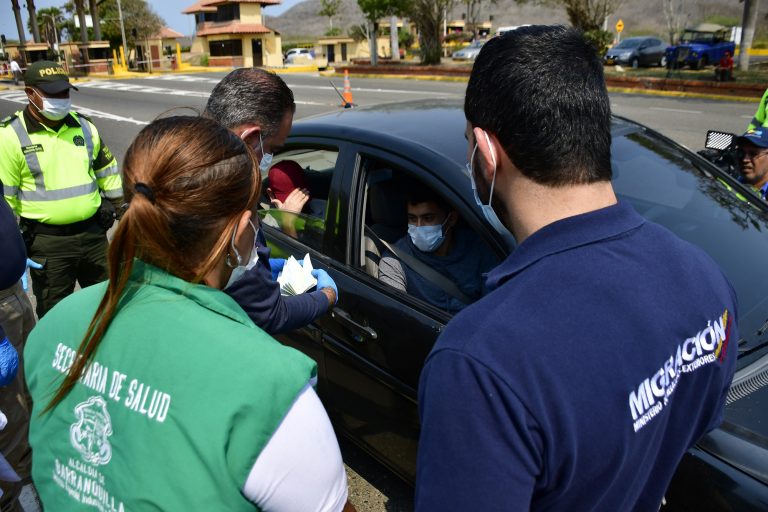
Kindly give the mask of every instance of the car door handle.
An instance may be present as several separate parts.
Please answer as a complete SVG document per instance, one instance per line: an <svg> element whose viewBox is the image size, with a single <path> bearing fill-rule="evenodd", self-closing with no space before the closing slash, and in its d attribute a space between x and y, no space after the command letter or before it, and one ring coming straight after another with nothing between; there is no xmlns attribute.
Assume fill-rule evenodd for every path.
<svg viewBox="0 0 768 512"><path fill-rule="evenodd" d="M376 331L353 320L350 314L337 307L332 309L331 314L332 318L336 319L356 333L354 337L355 341L362 342L364 336L374 340L378 339Z"/></svg>

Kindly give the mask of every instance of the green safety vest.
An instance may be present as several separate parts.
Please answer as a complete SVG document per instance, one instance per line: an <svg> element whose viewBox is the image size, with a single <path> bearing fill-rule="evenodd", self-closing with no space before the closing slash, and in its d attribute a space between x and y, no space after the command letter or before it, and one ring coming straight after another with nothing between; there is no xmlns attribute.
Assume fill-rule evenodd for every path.
<svg viewBox="0 0 768 512"><path fill-rule="evenodd" d="M101 203L100 189L111 200L122 196L122 182L116 160L101 139L94 125L83 115L71 111L57 132L27 117L20 111L0 122L0 180L3 184L3 195L18 216L48 224L60 225L69 224L87 219L94 215Z"/></svg>
<svg viewBox="0 0 768 512"><path fill-rule="evenodd" d="M757 110L754 117L748 126L747 131L759 128L760 127L768 127L768 117L766 112L768 101L768 90L767 88L760 102Z"/></svg>
<svg viewBox="0 0 768 512"><path fill-rule="evenodd" d="M122 305L98 348L92 364L65 399L51 411L41 415L69 365L104 292L105 283L84 289L66 298L41 319L29 337L24 356L26 375L34 406L29 438L33 451L33 479L45 508L53 511L84 510L88 504L103 510L229 510L255 510L240 492L255 461L302 390L316 374L315 362L299 352L279 343L255 325L234 301L222 291L202 285L192 284L137 260Z"/></svg>

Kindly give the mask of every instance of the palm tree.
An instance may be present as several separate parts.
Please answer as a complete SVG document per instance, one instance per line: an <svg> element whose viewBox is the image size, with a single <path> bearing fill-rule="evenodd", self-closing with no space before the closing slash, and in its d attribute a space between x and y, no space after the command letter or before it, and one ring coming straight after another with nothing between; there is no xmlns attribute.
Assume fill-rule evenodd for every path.
<svg viewBox="0 0 768 512"><path fill-rule="evenodd" d="M36 10L36 15L38 26L42 27L41 32L41 36L44 41L51 44L62 41L62 32L66 23L66 19L62 10L57 7L48 7ZM31 31L31 20L28 20L27 24ZM55 24L55 33L54 31Z"/></svg>

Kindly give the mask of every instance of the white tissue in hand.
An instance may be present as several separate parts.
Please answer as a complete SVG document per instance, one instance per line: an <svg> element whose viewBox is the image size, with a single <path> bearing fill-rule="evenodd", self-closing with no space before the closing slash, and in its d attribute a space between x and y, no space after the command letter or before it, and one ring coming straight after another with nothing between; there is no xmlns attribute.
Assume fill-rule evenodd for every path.
<svg viewBox="0 0 768 512"><path fill-rule="evenodd" d="M292 255L287 259L282 271L278 277L277 280L280 285L280 290L283 295L295 295L303 293L316 286L317 280L313 277L311 273L313 269L309 254L306 254L303 260L303 267Z"/></svg>

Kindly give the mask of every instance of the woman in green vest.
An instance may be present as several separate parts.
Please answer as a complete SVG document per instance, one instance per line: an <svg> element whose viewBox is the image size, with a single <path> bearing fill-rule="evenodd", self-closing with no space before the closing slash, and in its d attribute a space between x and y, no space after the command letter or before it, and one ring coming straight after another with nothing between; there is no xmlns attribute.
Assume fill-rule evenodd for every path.
<svg viewBox="0 0 768 512"><path fill-rule="evenodd" d="M75 293L50 310L30 336L25 353L25 366L34 407L29 439L33 449L33 479L46 510L80 510L92 506L102 510L215 510L336 511L348 508L346 478L339 449L327 416L313 388L317 365L303 354L282 345L263 332L222 289L258 261L254 249L255 230L252 210L259 195L260 177L254 154L238 137L209 119L190 117L171 117L157 120L142 130L129 148L124 161L124 193L129 206L117 228L109 252L109 281Z"/></svg>

